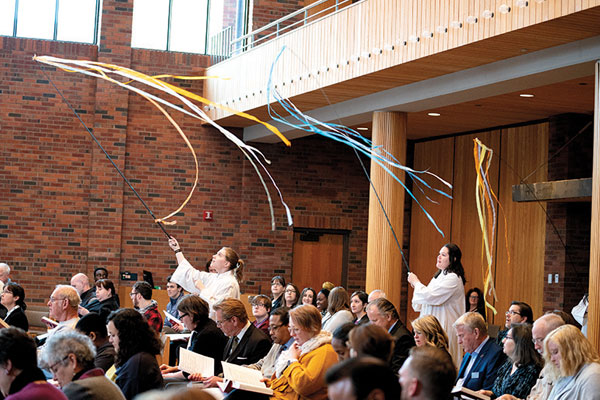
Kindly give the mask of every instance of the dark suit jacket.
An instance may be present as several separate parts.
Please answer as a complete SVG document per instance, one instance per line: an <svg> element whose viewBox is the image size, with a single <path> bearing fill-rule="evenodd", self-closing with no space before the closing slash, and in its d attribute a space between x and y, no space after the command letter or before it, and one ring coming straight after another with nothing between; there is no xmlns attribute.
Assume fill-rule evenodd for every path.
<svg viewBox="0 0 600 400"><path fill-rule="evenodd" d="M200 321L190 337L190 341L189 350L194 352L214 359L214 374L217 375L222 372L222 366L221 361L227 342L227 338L217 326L215 322L211 319L206 318L206 321ZM188 374L184 372L184 375L187 379Z"/></svg>
<svg viewBox="0 0 600 400"><path fill-rule="evenodd" d="M463 386L475 391L482 390L491 390L497 375L498 370L506 360L506 356L503 352L501 347L495 343L490 337L478 355L476 360L467 377L463 376L471 358L471 354L467 352L464 356L459 370L458 378L464 378Z"/></svg>
<svg viewBox="0 0 600 400"><path fill-rule="evenodd" d="M5 322L9 325L17 327L27 331L29 327L28 320L24 311L20 307L15 310L7 317L6 316Z"/></svg>
<svg viewBox="0 0 600 400"><path fill-rule="evenodd" d="M264 357L269 351L271 347L271 343L268 337L262 331L258 329L251 323L237 347L229 355L233 342L233 338L229 338L223 354L223 360L230 363L238 365L249 364L254 364Z"/></svg>
<svg viewBox="0 0 600 400"><path fill-rule="evenodd" d="M410 349L416 345L412 334L403 324L399 319L390 332L395 341L395 345L390 364L393 371L397 374L404 361L408 358Z"/></svg>
<svg viewBox="0 0 600 400"><path fill-rule="evenodd" d="M114 296L102 301L97 301L93 302L86 307L89 312L94 312L98 314L106 321L108 317L111 312L118 309L119 307Z"/></svg>

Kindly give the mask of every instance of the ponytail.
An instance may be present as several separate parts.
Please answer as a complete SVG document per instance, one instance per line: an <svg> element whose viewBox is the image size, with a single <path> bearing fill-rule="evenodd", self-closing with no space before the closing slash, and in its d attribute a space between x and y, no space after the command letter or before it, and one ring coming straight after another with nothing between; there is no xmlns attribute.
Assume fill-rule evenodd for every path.
<svg viewBox="0 0 600 400"><path fill-rule="evenodd" d="M235 252L232 248L228 247L223 247L224 253L225 251L225 256L226 260L230 263L230 270L233 271L234 275L239 284L243 282L243 268L245 264L243 260L239 256L237 252Z"/></svg>
<svg viewBox="0 0 600 400"><path fill-rule="evenodd" d="M239 259L236 265L238 265L233 269L234 275L239 284L243 283L243 269L245 264L244 260L240 259Z"/></svg>

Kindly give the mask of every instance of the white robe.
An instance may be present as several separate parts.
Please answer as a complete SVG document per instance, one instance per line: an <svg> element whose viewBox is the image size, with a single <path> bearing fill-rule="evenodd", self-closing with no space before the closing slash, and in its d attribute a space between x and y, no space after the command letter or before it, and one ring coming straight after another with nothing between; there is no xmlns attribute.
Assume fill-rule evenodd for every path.
<svg viewBox="0 0 600 400"><path fill-rule="evenodd" d="M210 307L210 317L214 319L214 314L213 305L219 301L226 298L231 298L240 299L240 291L238 282L232 270L219 274L196 270L185 258L178 266L171 278L172 281L178 284L190 293L196 293L208 303ZM198 280L204 285L204 289L201 290L195 285Z"/></svg>
<svg viewBox="0 0 600 400"><path fill-rule="evenodd" d="M465 300L464 285L461 278L454 273L443 274L443 272L436 278L434 277L427 286L420 283L415 286L412 301L413 310L420 312L420 316L431 315L436 317L447 334L449 339L449 352L453 358L455 365L460 365L462 354L453 324L461 315L465 313Z"/></svg>

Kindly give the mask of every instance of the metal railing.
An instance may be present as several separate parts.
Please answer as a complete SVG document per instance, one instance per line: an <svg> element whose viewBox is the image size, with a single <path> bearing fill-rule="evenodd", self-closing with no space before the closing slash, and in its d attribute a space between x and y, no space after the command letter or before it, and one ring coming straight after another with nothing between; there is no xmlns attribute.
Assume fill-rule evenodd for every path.
<svg viewBox="0 0 600 400"><path fill-rule="evenodd" d="M233 26L227 26L216 34L211 36L208 41L208 45L207 54L211 56L211 64L219 62L231 56L230 46L233 38Z"/></svg>
<svg viewBox="0 0 600 400"><path fill-rule="evenodd" d="M356 0L319 0L307 6L251 32L236 39L231 41L229 50L231 55L238 54L267 41L282 34L290 31L322 17L326 14L337 11L344 6L358 2ZM328 7L309 15L310 10L325 3L331 2L334 1L334 4ZM283 25L298 16L300 19L287 25ZM274 28L274 31L263 35L259 35L262 33Z"/></svg>

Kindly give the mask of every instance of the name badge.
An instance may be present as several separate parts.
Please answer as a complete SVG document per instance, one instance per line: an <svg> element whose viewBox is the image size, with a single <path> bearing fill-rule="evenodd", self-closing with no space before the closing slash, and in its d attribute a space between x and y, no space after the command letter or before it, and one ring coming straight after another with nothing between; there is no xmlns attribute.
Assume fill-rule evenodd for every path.
<svg viewBox="0 0 600 400"><path fill-rule="evenodd" d="M479 377L479 372L475 371L477 372L473 372L471 376L473 380L474 379L478 379Z"/></svg>

